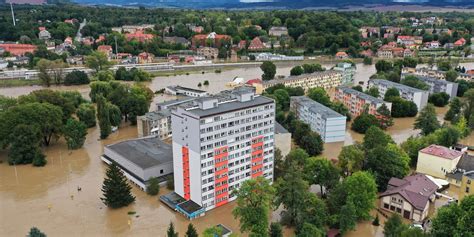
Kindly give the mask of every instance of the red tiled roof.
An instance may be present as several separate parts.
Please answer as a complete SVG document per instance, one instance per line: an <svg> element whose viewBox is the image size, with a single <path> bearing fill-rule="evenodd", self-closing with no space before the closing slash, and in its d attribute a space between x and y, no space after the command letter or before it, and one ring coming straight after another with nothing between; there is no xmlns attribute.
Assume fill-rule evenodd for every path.
<svg viewBox="0 0 474 237"><path fill-rule="evenodd" d="M431 155L447 159L453 160L453 159L461 157L463 153L459 151L453 150L443 146L435 145L431 145L421 150L420 151L420 152Z"/></svg>
<svg viewBox="0 0 474 237"><path fill-rule="evenodd" d="M101 45L99 46L98 46L97 50L100 51L112 51L112 46L108 45Z"/></svg>
<svg viewBox="0 0 474 237"><path fill-rule="evenodd" d="M6 51L10 52L12 55L21 56L29 52L29 53L33 53L37 48L37 46L29 44L0 44L0 48L2 48Z"/></svg>
<svg viewBox="0 0 474 237"><path fill-rule="evenodd" d="M337 51L336 56L340 57L344 56L348 56L346 52L338 52Z"/></svg>
<svg viewBox="0 0 474 237"><path fill-rule="evenodd" d="M262 42L259 37L255 37L251 42L248 48L248 49L253 50L264 49L265 47L263 43Z"/></svg>
<svg viewBox="0 0 474 237"><path fill-rule="evenodd" d="M153 39L155 37L151 34L146 34L142 32L144 31L137 31L134 33L129 33L125 35L125 36L129 42L130 41L134 39L139 40L137 41L142 42Z"/></svg>
<svg viewBox="0 0 474 237"><path fill-rule="evenodd" d="M258 79L252 79L247 81L246 84L251 85L256 83L257 84L261 84L262 82L262 80L257 78Z"/></svg>

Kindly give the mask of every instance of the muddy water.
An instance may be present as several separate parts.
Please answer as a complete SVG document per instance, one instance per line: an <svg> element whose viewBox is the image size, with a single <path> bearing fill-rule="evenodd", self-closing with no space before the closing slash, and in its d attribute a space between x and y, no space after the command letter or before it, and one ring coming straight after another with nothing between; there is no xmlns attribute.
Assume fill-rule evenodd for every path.
<svg viewBox="0 0 474 237"><path fill-rule="evenodd" d="M156 197L151 197L134 187L133 193L137 198L135 204L119 210L110 210L103 205L99 198L102 194L100 190L106 167L99 158L105 145L137 136L136 128L125 126L104 141L98 140L99 132L97 128L90 129L84 148L73 151L68 151L63 141L58 141L44 151L48 160L48 165L41 168L34 168L28 165L13 167L6 164L7 151L0 151L0 158L3 162L0 166L0 236L24 236L31 226L36 226L51 236L165 236L166 229L170 221L174 222L179 233L183 235L189 221L161 204ZM242 69L226 70L219 74L214 73L196 74L156 78L148 85L153 90L158 90L169 85L179 85L196 88L198 83L209 79L210 85L202 88L212 93L228 88L224 85L238 75L246 80L259 77L261 73L260 68L240 68ZM233 218L231 212L236 203L231 203L207 213L205 217L192 221L199 232L218 223L222 223L238 233L238 221ZM410 136L419 133L413 129L414 118L395 119L395 125L387 130L398 144ZM363 136L347 129L345 142L326 144L324 155L329 158L336 158L342 146L362 141ZM357 230L349 233L349 236L380 236L380 229L364 222L359 224ZM0 88L0 94L15 97L43 88L40 86L12 88ZM356 82L368 80L375 70L373 66L358 65L358 72ZM79 90L84 96L88 96L89 86L75 86L73 87L51 87L57 90ZM291 67L278 67L277 75L288 75ZM172 99L173 97L165 95L155 97L156 102ZM474 145L474 134L464 140L466 144ZM437 109L440 119L447 109ZM279 218L276 211L272 216L273 222ZM291 230L285 230L285 236L291 236ZM128 216L128 211L135 211L136 215ZM76 187L81 187L82 191L78 192ZM168 192L163 188L161 194Z"/></svg>

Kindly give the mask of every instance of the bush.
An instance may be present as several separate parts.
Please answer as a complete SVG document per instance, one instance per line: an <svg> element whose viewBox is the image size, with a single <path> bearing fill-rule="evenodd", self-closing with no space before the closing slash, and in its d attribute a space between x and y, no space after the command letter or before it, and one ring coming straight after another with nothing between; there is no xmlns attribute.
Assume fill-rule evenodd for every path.
<svg viewBox="0 0 474 237"><path fill-rule="evenodd" d="M64 84L67 86L72 85L76 85L89 84L90 82L90 80L87 74L82 71L74 70L73 71L66 75L65 79L64 80Z"/></svg>
<svg viewBox="0 0 474 237"><path fill-rule="evenodd" d="M148 184L146 190L147 194L150 195L154 196L158 194L160 189L159 181L157 177L152 177L154 178L150 178L150 181L149 179Z"/></svg>
<svg viewBox="0 0 474 237"><path fill-rule="evenodd" d="M450 97L447 93L443 92L439 92L441 93L435 93L430 95L429 98L428 102L433 104L438 107L442 107L446 106L449 102Z"/></svg>
<svg viewBox="0 0 474 237"><path fill-rule="evenodd" d="M376 117L373 115L365 113L362 113L362 114L355 118L353 123L351 127L351 129L359 133L363 134L372 126L377 126L379 123Z"/></svg>
<svg viewBox="0 0 474 237"><path fill-rule="evenodd" d="M168 189L170 190L174 190L174 177L175 176L171 175L167 178L166 184Z"/></svg>

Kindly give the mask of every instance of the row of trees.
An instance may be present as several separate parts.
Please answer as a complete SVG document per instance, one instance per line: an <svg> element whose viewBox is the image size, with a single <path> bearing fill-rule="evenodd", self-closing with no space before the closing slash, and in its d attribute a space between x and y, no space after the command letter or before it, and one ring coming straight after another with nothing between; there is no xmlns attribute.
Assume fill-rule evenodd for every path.
<svg viewBox="0 0 474 237"><path fill-rule="evenodd" d="M301 75L304 74L308 74L313 73L318 71L322 71L326 70L319 64L304 64L301 66L297 66L293 67L290 71L290 75L295 76Z"/></svg>
<svg viewBox="0 0 474 237"><path fill-rule="evenodd" d="M45 89L32 92L26 96L21 96L17 99L0 97L0 123L0 142L3 147L9 147L9 164L27 164L32 163L36 166L42 166L46 164L46 160L41 149L42 146L49 146L53 140L57 140L62 136L66 141L69 149L77 149L83 146L87 132L87 126L83 121L79 121L73 117L80 111L79 108L86 102L78 92L60 92Z"/></svg>

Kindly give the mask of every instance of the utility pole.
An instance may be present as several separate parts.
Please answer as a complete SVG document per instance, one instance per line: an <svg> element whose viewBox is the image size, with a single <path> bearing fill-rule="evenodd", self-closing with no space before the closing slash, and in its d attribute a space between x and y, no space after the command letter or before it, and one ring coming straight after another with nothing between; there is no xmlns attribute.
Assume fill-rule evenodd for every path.
<svg viewBox="0 0 474 237"><path fill-rule="evenodd" d="M115 44L115 49L116 59L118 59L118 49L117 42L117 38L118 37L114 36Z"/></svg>
<svg viewBox="0 0 474 237"><path fill-rule="evenodd" d="M16 21L15 17L12 3L10 2L11 11L13 23L14 26L16 26Z"/></svg>

